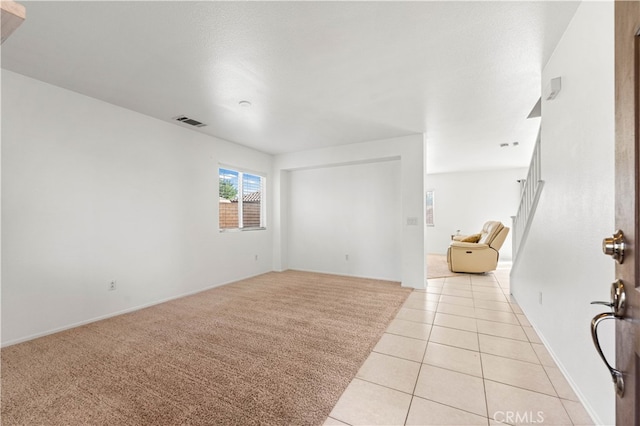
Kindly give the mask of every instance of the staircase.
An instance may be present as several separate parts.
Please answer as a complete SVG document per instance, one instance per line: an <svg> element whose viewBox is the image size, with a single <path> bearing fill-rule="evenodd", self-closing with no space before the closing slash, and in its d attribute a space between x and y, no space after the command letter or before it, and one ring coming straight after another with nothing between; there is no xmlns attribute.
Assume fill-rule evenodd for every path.
<svg viewBox="0 0 640 426"><path fill-rule="evenodd" d="M519 207L516 216L512 216L512 241L513 245L512 249L513 263L514 268L519 258L519 253L527 238L535 211L545 182L541 178L541 156L540 139L541 131L539 130L528 172L526 179L521 184L521 197Z"/></svg>

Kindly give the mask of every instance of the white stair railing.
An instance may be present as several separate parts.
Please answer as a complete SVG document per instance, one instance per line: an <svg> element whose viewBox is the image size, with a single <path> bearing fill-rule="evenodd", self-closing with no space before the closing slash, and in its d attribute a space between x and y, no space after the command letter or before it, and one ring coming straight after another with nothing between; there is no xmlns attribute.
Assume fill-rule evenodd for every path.
<svg viewBox="0 0 640 426"><path fill-rule="evenodd" d="M512 253L514 266L518 258L519 253L527 237L538 202L545 182L541 178L541 149L540 145L541 131L539 130L528 172L526 179L521 187L521 198L517 214L516 216L512 217L512 227L513 231L512 236Z"/></svg>

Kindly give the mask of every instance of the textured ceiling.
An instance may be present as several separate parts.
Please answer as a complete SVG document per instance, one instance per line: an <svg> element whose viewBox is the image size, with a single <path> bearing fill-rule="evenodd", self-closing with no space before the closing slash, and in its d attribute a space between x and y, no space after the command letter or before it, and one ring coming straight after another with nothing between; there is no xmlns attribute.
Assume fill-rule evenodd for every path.
<svg viewBox="0 0 640 426"><path fill-rule="evenodd" d="M427 159L429 173L527 166L540 119L525 119L540 96L542 69L577 8L578 2L229 2L26 2L27 20L2 46L2 67L166 121L182 113L208 125L195 130L275 154L425 132L427 139ZM499 148L499 143L521 142L518 147ZM247 99L253 106L244 109L237 103Z"/></svg>

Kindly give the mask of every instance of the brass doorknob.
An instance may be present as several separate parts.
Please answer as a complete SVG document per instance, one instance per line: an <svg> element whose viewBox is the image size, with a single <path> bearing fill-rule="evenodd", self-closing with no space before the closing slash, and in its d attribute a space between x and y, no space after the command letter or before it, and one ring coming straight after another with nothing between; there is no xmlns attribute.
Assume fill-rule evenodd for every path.
<svg viewBox="0 0 640 426"><path fill-rule="evenodd" d="M612 237L604 238L602 243L602 247L603 253L610 256L620 264L622 264L624 259L625 244L624 239L624 235L621 230L617 230L615 234Z"/></svg>

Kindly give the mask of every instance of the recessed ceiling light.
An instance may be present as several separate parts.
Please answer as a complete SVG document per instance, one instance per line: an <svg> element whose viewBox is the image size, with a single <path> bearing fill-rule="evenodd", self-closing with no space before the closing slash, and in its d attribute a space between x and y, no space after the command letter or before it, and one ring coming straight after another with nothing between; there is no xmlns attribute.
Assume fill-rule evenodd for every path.
<svg viewBox="0 0 640 426"><path fill-rule="evenodd" d="M509 143L501 143L500 146L501 148L508 147L509 145Z"/></svg>
<svg viewBox="0 0 640 426"><path fill-rule="evenodd" d="M516 147L514 146L519 146L519 142L515 141L517 142L513 142L512 145L512 146Z"/></svg>
<svg viewBox="0 0 640 426"><path fill-rule="evenodd" d="M250 102L246 100L241 100L239 103L240 106L246 108L251 106L252 105L251 102Z"/></svg>

